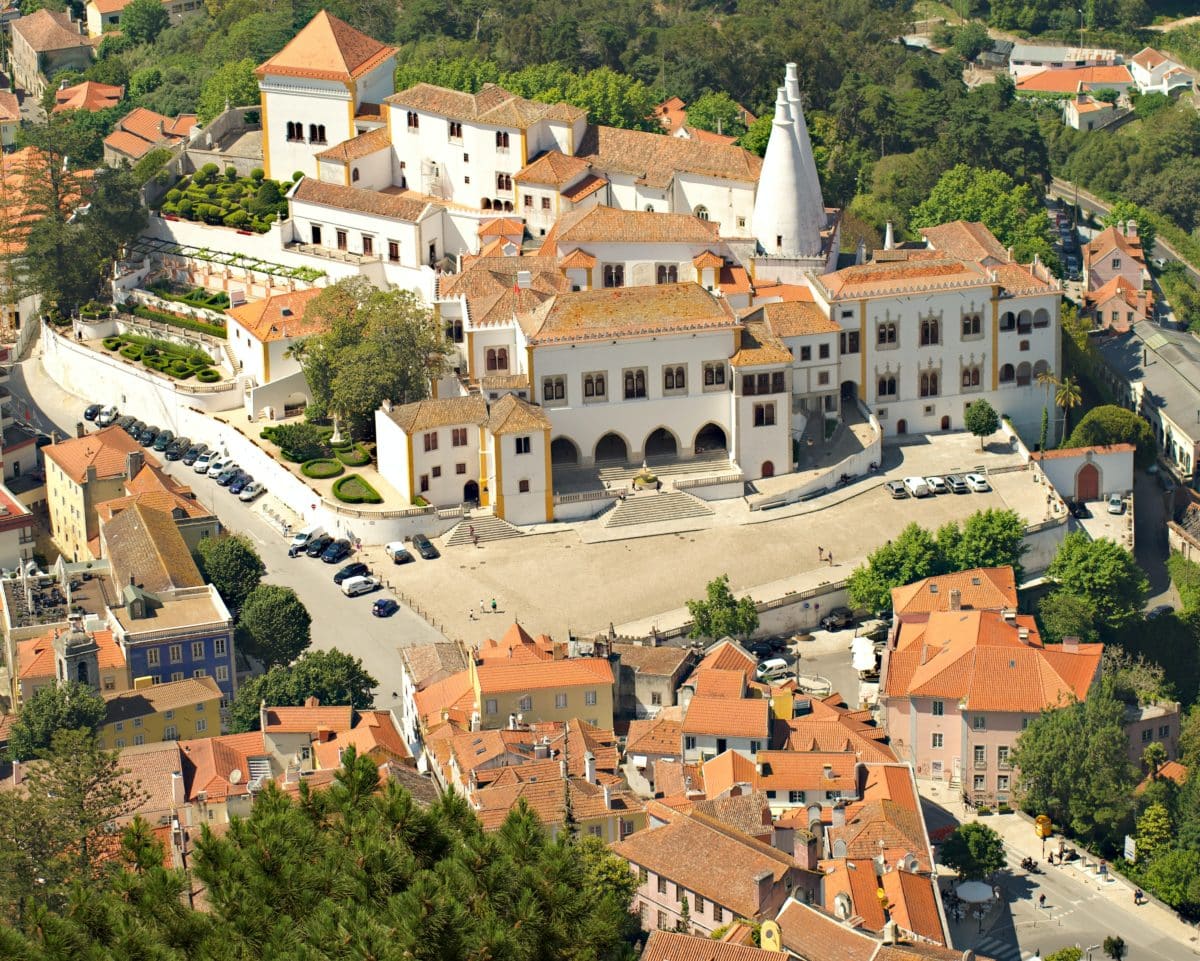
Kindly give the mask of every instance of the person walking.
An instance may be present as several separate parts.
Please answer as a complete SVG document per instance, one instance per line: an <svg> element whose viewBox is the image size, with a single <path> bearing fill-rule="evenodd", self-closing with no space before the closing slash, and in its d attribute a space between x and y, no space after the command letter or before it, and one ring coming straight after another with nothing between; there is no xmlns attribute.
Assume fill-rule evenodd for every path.
<svg viewBox="0 0 1200 961"><path fill-rule="evenodd" d="M1135 888L1134 895L1135 906L1139 906L1142 902L1143 898L1143 891L1139 888Z"/></svg>
<svg viewBox="0 0 1200 961"><path fill-rule="evenodd" d="M497 613L497 600L493 597L491 601L491 609L493 614Z"/></svg>
<svg viewBox="0 0 1200 961"><path fill-rule="evenodd" d="M485 600L481 599L479 607L480 609L480 613L482 614L486 613L486 607Z"/></svg>
<svg viewBox="0 0 1200 961"><path fill-rule="evenodd" d="M1046 894L1041 893L1038 898L1039 908L1045 909Z"/></svg>
<svg viewBox="0 0 1200 961"><path fill-rule="evenodd" d="M817 549L818 551L818 557L819 561L824 561L824 551L823 547L818 545Z"/></svg>

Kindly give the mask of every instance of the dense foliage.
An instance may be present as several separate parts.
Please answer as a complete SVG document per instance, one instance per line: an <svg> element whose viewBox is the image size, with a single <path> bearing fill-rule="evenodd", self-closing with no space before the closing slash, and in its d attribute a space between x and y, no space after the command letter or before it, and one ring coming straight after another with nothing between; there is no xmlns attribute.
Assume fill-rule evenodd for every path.
<svg viewBox="0 0 1200 961"><path fill-rule="evenodd" d="M265 571L265 566L248 538L243 535L228 535L223 537L202 539L199 543L194 557L202 574L216 588L229 609L235 613L240 610L249 595L258 585Z"/></svg>
<svg viewBox="0 0 1200 961"><path fill-rule="evenodd" d="M725 637L746 638L759 626L759 616L753 599L748 596L735 598L730 588L728 575L724 574L708 583L705 598L687 601L687 607L693 623L689 636L696 638L705 638L719 639Z"/></svg>
<svg viewBox="0 0 1200 961"><path fill-rule="evenodd" d="M960 824L939 846L938 858L940 862L957 871L962 878L976 880L985 878L1004 867L1006 862L1003 840L996 831L979 821Z"/></svg>
<svg viewBox="0 0 1200 961"><path fill-rule="evenodd" d="M360 659L334 649L328 651L306 650L290 665L278 665L240 685L231 708L231 726L234 732L257 730L260 725L260 704L264 702L272 706L302 706L309 697L315 697L324 705L349 705L359 710L369 709L373 703L373 691L379 682L366 671Z"/></svg>
<svg viewBox="0 0 1200 961"><path fill-rule="evenodd" d="M43 756L49 750L57 731L80 730L94 733L104 721L106 706L104 699L89 685L70 680L62 684L52 684L41 687L25 700L9 735L8 754L11 759L21 761Z"/></svg>
<svg viewBox="0 0 1200 961"><path fill-rule="evenodd" d="M1115 405L1103 405L1089 410L1074 428L1063 446L1067 448L1076 448L1092 446L1104 446L1127 443L1135 445L1135 459L1137 466L1145 468L1154 462L1156 447L1154 436L1148 422L1142 417L1126 408Z"/></svg>
<svg viewBox="0 0 1200 961"><path fill-rule="evenodd" d="M268 668L289 663L299 656L311 644L311 616L293 588L272 584L259 584L247 596L240 613L238 643L259 658Z"/></svg>

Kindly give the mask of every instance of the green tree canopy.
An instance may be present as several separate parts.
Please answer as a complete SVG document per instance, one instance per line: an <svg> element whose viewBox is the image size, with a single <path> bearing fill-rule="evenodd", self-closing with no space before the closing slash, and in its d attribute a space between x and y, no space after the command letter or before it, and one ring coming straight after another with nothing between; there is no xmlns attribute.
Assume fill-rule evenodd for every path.
<svg viewBox="0 0 1200 961"><path fill-rule="evenodd" d="M1137 820L1136 841L1137 856L1139 861L1152 861L1173 846L1175 835L1170 812L1162 803L1156 803L1148 806Z"/></svg>
<svg viewBox="0 0 1200 961"><path fill-rule="evenodd" d="M1062 590L1055 590L1041 598L1038 604L1037 618L1040 625L1043 641L1049 643L1060 643L1064 637L1078 637L1082 642L1091 643L1098 641L1099 636L1093 611L1087 600L1075 594Z"/></svg>
<svg viewBox="0 0 1200 961"><path fill-rule="evenodd" d="M696 638L705 637L717 639L727 636L741 638L749 636L758 627L759 619L753 600L749 597L735 598L730 590L728 575L724 574L708 583L705 598L687 601L687 607L694 624L689 635Z"/></svg>
<svg viewBox="0 0 1200 961"><path fill-rule="evenodd" d="M91 686L74 681L68 681L61 684L52 684L37 689L24 703L11 730L8 751L10 758L21 761L43 756L51 747L55 734L60 731L80 729L93 734L105 720L106 702Z"/></svg>
<svg viewBox="0 0 1200 961"><path fill-rule="evenodd" d="M257 78L255 72L256 62L249 58L227 62L211 74L202 84L197 110L197 119L200 124L205 124L225 110L226 106L236 107L258 104L260 97Z"/></svg>
<svg viewBox="0 0 1200 961"><path fill-rule="evenodd" d="M977 567L1013 567L1019 584L1022 578L1020 559L1029 549L1024 542L1025 524L1019 515L1011 509L990 508L973 514L963 523L961 534L952 550L943 550L944 567L951 570L965 570ZM938 548L942 548L942 536L939 532Z"/></svg>
<svg viewBox="0 0 1200 961"><path fill-rule="evenodd" d="M980 438L980 449L982 452L984 439L995 433L1000 428L1000 421L999 416L992 405L984 399L980 399L971 403L967 408L965 416L965 427L974 435Z"/></svg>
<svg viewBox="0 0 1200 961"><path fill-rule="evenodd" d="M1154 462L1156 449L1154 435L1147 421L1132 411L1116 405L1102 405L1090 409L1074 428L1063 447L1076 448L1129 443L1136 446L1135 461L1138 467L1145 468Z"/></svg>
<svg viewBox="0 0 1200 961"><path fill-rule="evenodd" d="M1176 848L1167 851L1154 858L1144 873L1145 884L1165 903L1192 916L1200 906L1200 851Z"/></svg>
<svg viewBox="0 0 1200 961"><path fill-rule="evenodd" d="M938 573L942 564L937 543L932 534L914 522L906 527L896 539L883 545L868 555L866 564L855 568L849 579L849 598L852 605L876 612L891 610L891 593L892 589Z"/></svg>
<svg viewBox="0 0 1200 961"><path fill-rule="evenodd" d="M234 612L240 611L250 593L257 588L265 571L265 566L248 538L243 535L229 535L221 537L201 539L194 556L203 576L214 585L229 608Z"/></svg>
<svg viewBox="0 0 1200 961"><path fill-rule="evenodd" d="M292 588L274 584L259 584L246 598L239 621L239 637L269 667L287 664L298 657L311 643L311 616Z"/></svg>
<svg viewBox="0 0 1200 961"><path fill-rule="evenodd" d="M1068 535L1057 552L1047 571L1048 576L1059 584L1060 589L1074 595L1089 605L1094 614L1096 624L1102 630L1116 631L1139 615L1149 588L1147 578L1131 554L1119 545L1108 539L1091 540L1085 532L1077 531Z"/></svg>
<svg viewBox="0 0 1200 961"><path fill-rule="evenodd" d="M234 732L256 731L260 725L260 704L265 701L268 706L302 706L308 697L317 697L323 705L350 705L358 710L368 710L373 704L373 692L379 682L365 670L361 660L337 650L304 650L292 664L280 664L240 685L231 708L231 727Z"/></svg>
<svg viewBox="0 0 1200 961"><path fill-rule="evenodd" d="M169 14L167 8L158 0L133 0L121 11L120 24L122 33L135 43L152 43L169 24Z"/></svg>
<svg viewBox="0 0 1200 961"><path fill-rule="evenodd" d="M308 423L296 422L274 427L271 439L279 448L285 458L294 462L303 462L328 455L328 448L318 428Z"/></svg>
<svg viewBox="0 0 1200 961"><path fill-rule="evenodd" d="M727 93L708 91L687 105L687 126L738 138L747 132L742 109Z"/></svg>
<svg viewBox="0 0 1200 961"><path fill-rule="evenodd" d="M992 46L992 40L983 24L976 21L972 21L965 24L954 32L952 43L952 48L955 53L964 60L970 62Z"/></svg>
<svg viewBox="0 0 1200 961"><path fill-rule="evenodd" d="M1137 225L1137 231L1144 252L1148 257L1153 253L1157 230L1151 217L1137 204L1125 199L1120 199L1111 205L1110 212L1101 218L1101 225L1119 227L1124 224L1133 223Z"/></svg>
<svg viewBox="0 0 1200 961"><path fill-rule="evenodd" d="M963 878L975 880L984 878L1005 867L1006 859L1002 838L996 831L981 822L975 821L959 825L942 843L939 850L939 858L943 864L957 871Z"/></svg>

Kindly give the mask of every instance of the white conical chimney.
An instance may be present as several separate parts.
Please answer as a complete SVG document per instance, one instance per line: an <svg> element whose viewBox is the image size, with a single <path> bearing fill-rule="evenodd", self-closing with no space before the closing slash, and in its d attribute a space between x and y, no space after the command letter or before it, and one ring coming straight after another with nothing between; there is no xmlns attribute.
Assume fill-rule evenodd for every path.
<svg viewBox="0 0 1200 961"><path fill-rule="evenodd" d="M884 243L884 250L891 250L895 249L894 232L893 222L889 219L886 224Z"/></svg>
<svg viewBox="0 0 1200 961"><path fill-rule="evenodd" d="M756 239L766 255L792 258L819 255L821 248L820 228L824 220L824 211L814 210L810 196L804 191L801 181L802 164L785 88L779 87L777 93L774 117L758 185L753 213L752 224Z"/></svg>
<svg viewBox="0 0 1200 961"><path fill-rule="evenodd" d="M824 227L824 203L810 137L805 120L798 79L798 69L796 63L788 63L786 67L785 80L785 87L800 155L801 167L801 185L809 195L809 200L822 215L821 226Z"/></svg>

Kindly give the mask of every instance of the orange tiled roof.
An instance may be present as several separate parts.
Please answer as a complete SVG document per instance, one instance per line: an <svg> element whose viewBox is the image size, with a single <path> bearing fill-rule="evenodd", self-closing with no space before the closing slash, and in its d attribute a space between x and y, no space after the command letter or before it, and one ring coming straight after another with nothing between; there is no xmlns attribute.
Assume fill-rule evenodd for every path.
<svg viewBox="0 0 1200 961"><path fill-rule="evenodd" d="M720 145L732 145L736 143L737 137L720 134L695 127L690 126L686 126L682 128L686 133L686 138L699 142Z"/></svg>
<svg viewBox="0 0 1200 961"><path fill-rule="evenodd" d="M468 314L473 327L510 322L519 311L533 309L554 294L570 291L571 285L560 268L555 255L514 257L496 256L481 256L471 261L460 274L442 277L439 282L439 298L467 297ZM529 288L518 288L518 273L528 271L531 276Z"/></svg>
<svg viewBox="0 0 1200 961"><path fill-rule="evenodd" d="M755 762L736 750L728 750L704 762L702 766L704 791L706 796L714 798L724 796L737 784L746 784L756 787L758 778Z"/></svg>
<svg viewBox="0 0 1200 961"><path fill-rule="evenodd" d="M777 917L783 943L788 951L802 958L820 961L871 961L880 946L876 939L856 930L811 906L790 898Z"/></svg>
<svg viewBox="0 0 1200 961"><path fill-rule="evenodd" d="M597 258L579 248L575 248L563 257L559 262L560 267L564 269L589 269L594 268L597 262Z"/></svg>
<svg viewBox="0 0 1200 961"><path fill-rule="evenodd" d="M593 174L588 174L579 182L561 189L559 194L570 203L575 204L597 192L609 182L605 179Z"/></svg>
<svg viewBox="0 0 1200 961"><path fill-rule="evenodd" d="M295 200L346 210L350 210L409 223L417 223L431 213L443 209L426 198L388 191L379 191L319 181L306 176L293 190L291 197Z"/></svg>
<svg viewBox="0 0 1200 961"><path fill-rule="evenodd" d="M1134 63L1147 70L1152 70L1156 67L1169 60L1167 56L1154 48L1147 46L1140 51L1131 58L1131 62Z"/></svg>
<svg viewBox="0 0 1200 961"><path fill-rule="evenodd" d="M636 183L658 188L668 187L679 174L691 174L752 184L757 183L762 167L762 159L738 146L709 143L646 132L590 125L576 150L576 156L588 161L595 170L607 173L619 173L634 176Z"/></svg>
<svg viewBox="0 0 1200 961"><path fill-rule="evenodd" d="M338 732L350 731L354 724L354 709L348 705L326 705L315 704L296 707L267 707L266 724L263 730L267 733L313 733L322 728Z"/></svg>
<svg viewBox="0 0 1200 961"><path fill-rule="evenodd" d="M560 187L569 184L588 171L589 167L587 162L576 157L564 154L557 150L550 150L528 164L513 176L517 182Z"/></svg>
<svg viewBox="0 0 1200 961"><path fill-rule="evenodd" d="M1008 252L982 222L958 221L922 229L921 233L931 248L949 257L974 261L992 266L1009 261Z"/></svg>
<svg viewBox="0 0 1200 961"><path fill-rule="evenodd" d="M618 208L598 204L568 213L559 218L555 228L555 240L561 249L596 243L683 244L712 244L717 240L718 224L714 221L701 220L689 214L665 213Z"/></svg>
<svg viewBox="0 0 1200 961"><path fill-rule="evenodd" d="M697 734L728 737L761 738L765 742L769 735L770 715L770 702L765 699L738 699L705 695L696 695L691 700L684 719L683 730L685 734Z"/></svg>
<svg viewBox="0 0 1200 961"><path fill-rule="evenodd" d="M750 946L717 941L712 938L659 930L652 932L642 952L640 961L779 961L779 954Z"/></svg>
<svg viewBox="0 0 1200 961"><path fill-rule="evenodd" d="M1159 779L1166 779L1181 785L1188 779L1189 771L1187 766L1178 761L1169 760L1160 766L1157 773ZM1136 788L1135 793L1143 793L1154 779L1153 775L1148 774Z"/></svg>
<svg viewBox="0 0 1200 961"><path fill-rule="evenodd" d="M242 796L249 793L248 783L250 778L249 758L269 756L262 731L243 733L181 742L180 748L196 769L186 798L193 802L199 793L204 792L209 802L223 801L232 796ZM236 783L231 779L233 770L240 772Z"/></svg>
<svg viewBox="0 0 1200 961"><path fill-rule="evenodd" d="M759 773L754 783L757 788L766 791L832 791L850 794L856 790L856 777L855 770L858 759L854 754L817 752L805 753L790 751L759 751L757 757Z"/></svg>
<svg viewBox="0 0 1200 961"><path fill-rule="evenodd" d="M355 136L331 147L315 155L317 160L345 164L358 160L391 147L391 140L387 128L377 128Z"/></svg>
<svg viewBox="0 0 1200 961"><path fill-rule="evenodd" d="M892 604L894 613L898 616L949 610L951 591L958 590L961 607L965 610L990 610L1017 609L1015 575L1011 567L993 568L977 568L955 573L926 578L892 590Z"/></svg>
<svg viewBox="0 0 1200 961"><path fill-rule="evenodd" d="M3 90L0 94L0 123L14 123L20 121L20 112L19 103L15 94Z"/></svg>
<svg viewBox="0 0 1200 961"><path fill-rule="evenodd" d="M138 504L165 513L174 515L177 510L187 517L193 518L213 516L210 510L198 501L190 487L180 484L160 469L150 464L145 464L135 477L125 482L125 496L98 503L94 507L102 523L110 520L122 511Z"/></svg>
<svg viewBox="0 0 1200 961"><path fill-rule="evenodd" d="M832 298L847 299L874 296L890 296L907 291L916 291L946 286L984 285L990 283L981 265L950 258L906 257L897 260L875 261L865 264L852 266L815 278L815 282L825 289Z"/></svg>
<svg viewBox="0 0 1200 961"><path fill-rule="evenodd" d="M803 301L796 301L767 303L749 308L742 313L743 319L764 321L777 338L784 338L817 335L827 335L840 332L840 326L830 318L811 300Z"/></svg>
<svg viewBox="0 0 1200 961"><path fill-rule="evenodd" d="M658 760L655 764L655 792L668 797L682 795L690 790L699 791L701 796L706 792L702 765L685 763L681 761Z"/></svg>
<svg viewBox="0 0 1200 961"><path fill-rule="evenodd" d="M730 359L731 367L746 367L770 365L791 365L794 357L774 333L768 324L758 319L751 319L743 322L740 346Z"/></svg>
<svg viewBox="0 0 1200 961"><path fill-rule="evenodd" d="M226 314L231 317L255 339L263 343L321 333L329 327L326 318L315 315L306 317L306 307L321 292L316 287L311 289L280 294L227 309Z"/></svg>
<svg viewBox="0 0 1200 961"><path fill-rule="evenodd" d="M261 77L270 75L339 81L355 80L379 66L396 53L396 49L385 45L361 32L322 9L283 49L257 68L257 74Z"/></svg>
<svg viewBox="0 0 1200 961"><path fill-rule="evenodd" d="M493 436L501 436L506 434L539 432L551 430L551 422L540 406L535 405L511 393L506 393L491 405L487 422L487 429Z"/></svg>
<svg viewBox="0 0 1200 961"><path fill-rule="evenodd" d="M469 671L463 670L430 685L414 695L418 713L425 724L433 726L441 722L443 714L468 722L474 703L474 694Z"/></svg>
<svg viewBox="0 0 1200 961"><path fill-rule="evenodd" d="M203 703L211 705L223 697L223 693L212 676L202 676L156 684L110 695L105 697L106 707L105 724L120 722L139 717L146 717Z"/></svg>
<svg viewBox="0 0 1200 961"><path fill-rule="evenodd" d="M729 640L722 640L713 645L706 651L705 656L697 668L697 673L709 669L740 670L744 672L753 672L757 666L757 660L733 641Z"/></svg>
<svg viewBox="0 0 1200 961"><path fill-rule="evenodd" d="M547 120L571 123L587 114L585 110L561 102L550 104L527 100L491 83L486 83L480 91L474 94L457 91L425 83L419 83L384 99L386 103L415 110L438 114L450 118L524 130L541 120Z"/></svg>
<svg viewBox="0 0 1200 961"><path fill-rule="evenodd" d="M927 876L903 870L892 870L882 876L882 886L888 897L891 915L901 929L939 945L946 945L946 939L937 902L938 895L934 880Z"/></svg>
<svg viewBox="0 0 1200 961"><path fill-rule="evenodd" d="M489 220L481 222L477 232L479 237L498 237L502 238L514 236L523 237L525 227L522 220L511 218L494 218Z"/></svg>
<svg viewBox="0 0 1200 961"><path fill-rule="evenodd" d="M97 479L115 478L126 474L128 454L137 452L142 454L145 462L157 467L162 466L152 455L142 450L141 446L122 429L114 425L78 438L71 438L43 448L44 454L77 484L84 484L89 467L94 468Z"/></svg>
<svg viewBox="0 0 1200 961"><path fill-rule="evenodd" d="M477 666L476 673L481 693L500 693L608 685L613 683L611 666L607 660L599 658L573 658L537 663L486 661Z"/></svg>
<svg viewBox="0 0 1200 961"><path fill-rule="evenodd" d="M742 698L746 690L746 673L740 670L711 668L696 673L694 688L696 695L708 695L720 697L737 698Z"/></svg>
<svg viewBox="0 0 1200 961"><path fill-rule="evenodd" d="M463 424L484 424L487 418L487 402L478 394L456 397L432 398L392 408L388 415L406 434L442 427Z"/></svg>
<svg viewBox="0 0 1200 961"><path fill-rule="evenodd" d="M1092 67L1050 68L1026 76L1017 82L1017 91L1075 93L1081 85L1132 84L1132 76L1126 66L1094 66Z"/></svg>
<svg viewBox="0 0 1200 961"><path fill-rule="evenodd" d="M639 755L679 757L681 752L682 736L682 724L678 720L666 718L655 718L630 721L626 741L625 752L629 755Z"/></svg>
<svg viewBox="0 0 1200 961"><path fill-rule="evenodd" d="M56 673L53 642L59 630L55 629L40 637L17 642L17 658L16 665L19 679L28 682L44 678L54 679ZM123 670L126 665L126 659L120 646L116 643L111 630L98 630L90 633L98 647L99 670L104 671L112 669Z"/></svg>
<svg viewBox="0 0 1200 961"><path fill-rule="evenodd" d="M1107 258L1114 249L1133 258L1141 265L1145 264L1140 238L1132 238L1125 236L1117 226L1109 226L1097 233L1084 247L1084 265L1090 265L1092 261Z"/></svg>
<svg viewBox="0 0 1200 961"><path fill-rule="evenodd" d="M1106 454L1132 452L1136 450L1135 445L1125 443L1109 445L1056 449L1034 452L1030 458L1040 461L1084 456L1086 452L1091 451L1101 455Z"/></svg>
<svg viewBox="0 0 1200 961"><path fill-rule="evenodd" d="M348 747L354 747L360 756L368 756L378 762L408 759L411 755L389 712L383 711L367 711L359 715L357 722L350 730L339 730L331 739L313 744L313 749L318 765L324 769L341 767L341 752Z"/></svg>
<svg viewBox="0 0 1200 961"><path fill-rule="evenodd" d="M11 23L11 28L37 53L41 53L87 46L89 42L87 37L82 35L68 12L56 13L44 7L29 15L20 17Z"/></svg>

